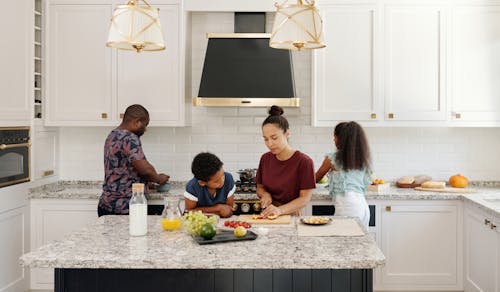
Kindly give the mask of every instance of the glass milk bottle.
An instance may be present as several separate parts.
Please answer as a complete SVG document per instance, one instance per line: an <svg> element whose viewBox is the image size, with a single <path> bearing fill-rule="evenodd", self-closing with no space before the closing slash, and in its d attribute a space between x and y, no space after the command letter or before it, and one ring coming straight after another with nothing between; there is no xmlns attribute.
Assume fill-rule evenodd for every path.
<svg viewBox="0 0 500 292"><path fill-rule="evenodd" d="M131 236L142 236L147 234L147 201L144 194L144 184L140 183L134 183L132 186L132 196L129 203L129 232Z"/></svg>

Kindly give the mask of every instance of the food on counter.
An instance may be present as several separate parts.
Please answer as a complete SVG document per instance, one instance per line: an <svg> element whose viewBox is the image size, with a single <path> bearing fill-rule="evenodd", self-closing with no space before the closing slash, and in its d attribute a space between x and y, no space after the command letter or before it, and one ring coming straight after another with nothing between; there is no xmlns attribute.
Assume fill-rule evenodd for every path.
<svg viewBox="0 0 500 292"><path fill-rule="evenodd" d="M468 180L466 177L459 174L458 174L451 176L449 179L449 183L452 187L461 188L465 188L468 184Z"/></svg>
<svg viewBox="0 0 500 292"><path fill-rule="evenodd" d="M264 217L261 215L254 215L253 214L252 219L256 220L261 219L266 219L273 220L279 217L279 215L273 214L271 215L267 215L269 216Z"/></svg>
<svg viewBox="0 0 500 292"><path fill-rule="evenodd" d="M427 181L431 181L432 179L433 178L427 175L417 175L416 177L415 175L415 179L414 183L420 185L425 182Z"/></svg>
<svg viewBox="0 0 500 292"><path fill-rule="evenodd" d="M415 177L411 176L404 176L397 180L397 183L400 184L413 184L415 181Z"/></svg>
<svg viewBox="0 0 500 292"><path fill-rule="evenodd" d="M384 184L385 182L384 180L380 179L377 178L377 179L372 180L371 185L375 185Z"/></svg>
<svg viewBox="0 0 500 292"><path fill-rule="evenodd" d="M237 227L241 226L248 229L249 228L251 228L251 224L248 223L243 221L225 221L224 224L225 227L237 228Z"/></svg>
<svg viewBox="0 0 500 292"><path fill-rule="evenodd" d="M302 218L301 221L306 224L316 225L320 225L328 223L331 219L327 217L309 217L307 218Z"/></svg>
<svg viewBox="0 0 500 292"><path fill-rule="evenodd" d="M162 218L161 223L164 230L175 230L180 228L181 226L181 219L179 218Z"/></svg>
<svg viewBox="0 0 500 292"><path fill-rule="evenodd" d="M208 223L209 223L214 226L217 224L218 219L219 218L215 215L208 216L202 213L202 211L198 210L196 211L191 211L187 213L182 217L183 221L183 225L185 229L188 233L193 234L199 235L201 230L202 226Z"/></svg>
<svg viewBox="0 0 500 292"><path fill-rule="evenodd" d="M423 188L431 188L444 189L446 185L446 183L441 181L427 181L421 184L422 189Z"/></svg>
<svg viewBox="0 0 500 292"><path fill-rule="evenodd" d="M234 235L237 237L243 237L247 234L247 230L246 228L242 226L239 226L234 229Z"/></svg>
<svg viewBox="0 0 500 292"><path fill-rule="evenodd" d="M209 223L205 223L200 229L200 236L204 238L205 239L211 239L215 236L216 232L216 230L213 224Z"/></svg>

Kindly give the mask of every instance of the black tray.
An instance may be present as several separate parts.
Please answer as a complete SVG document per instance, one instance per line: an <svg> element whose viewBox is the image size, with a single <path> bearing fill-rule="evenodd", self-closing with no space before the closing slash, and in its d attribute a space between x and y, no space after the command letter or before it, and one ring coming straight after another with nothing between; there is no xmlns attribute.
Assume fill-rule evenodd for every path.
<svg viewBox="0 0 500 292"><path fill-rule="evenodd" d="M250 240L254 240L257 238L257 234L249 230L247 230L247 234L243 237L235 237L233 231L218 231L216 235L211 239L205 239L198 235L193 235L193 239L199 244L202 245L207 244L211 244L223 242L238 241Z"/></svg>

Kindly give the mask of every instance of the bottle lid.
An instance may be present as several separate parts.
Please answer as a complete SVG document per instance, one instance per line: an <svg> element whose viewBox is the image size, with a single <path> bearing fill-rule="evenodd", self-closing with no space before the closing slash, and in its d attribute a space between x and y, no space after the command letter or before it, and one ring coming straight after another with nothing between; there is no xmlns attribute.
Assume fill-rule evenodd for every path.
<svg viewBox="0 0 500 292"><path fill-rule="evenodd" d="M133 193L140 192L144 192L144 184L142 183L133 183L132 186L132 191Z"/></svg>

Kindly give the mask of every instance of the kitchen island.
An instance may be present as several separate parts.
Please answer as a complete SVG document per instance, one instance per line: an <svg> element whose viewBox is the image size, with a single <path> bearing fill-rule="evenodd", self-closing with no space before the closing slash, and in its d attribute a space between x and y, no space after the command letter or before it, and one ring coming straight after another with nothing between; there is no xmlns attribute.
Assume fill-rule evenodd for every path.
<svg viewBox="0 0 500 292"><path fill-rule="evenodd" d="M100 218L93 224L67 237L63 240L53 242L22 256L21 261L24 266L55 268L55 291L218 291L280 291L372 291L372 270L385 263L385 258L370 235L351 237L298 237L295 224L269 227L269 235L259 236L256 240L203 245L198 245L192 238L182 231L167 232L162 230L159 216L148 216L149 233L145 237L130 237L128 233L128 216L105 216Z"/></svg>

